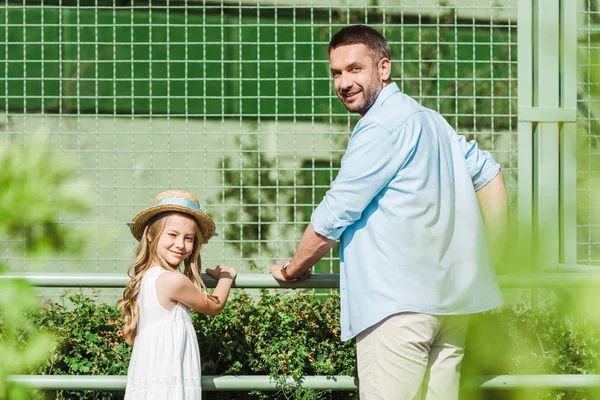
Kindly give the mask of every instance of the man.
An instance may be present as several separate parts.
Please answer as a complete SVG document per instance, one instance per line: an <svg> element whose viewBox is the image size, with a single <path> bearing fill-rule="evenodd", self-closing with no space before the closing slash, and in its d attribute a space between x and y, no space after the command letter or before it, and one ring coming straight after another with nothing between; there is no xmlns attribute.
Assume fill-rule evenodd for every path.
<svg viewBox="0 0 600 400"><path fill-rule="evenodd" d="M491 263L484 227L500 239L506 226L507 198L501 169L488 152L479 150L475 141L469 142L457 134L437 112L425 108L399 90L391 78L390 48L384 37L375 30L365 26L349 26L334 35L329 45L329 58L336 94L348 110L362 115L352 134L338 174L321 203L316 209L292 259L272 266L270 271L276 279L285 282L307 279L312 266L329 251L335 240L340 239L340 284L342 340L356 339L360 396L362 400L457 399L460 370L469 315L502 306L502 299Z"/></svg>

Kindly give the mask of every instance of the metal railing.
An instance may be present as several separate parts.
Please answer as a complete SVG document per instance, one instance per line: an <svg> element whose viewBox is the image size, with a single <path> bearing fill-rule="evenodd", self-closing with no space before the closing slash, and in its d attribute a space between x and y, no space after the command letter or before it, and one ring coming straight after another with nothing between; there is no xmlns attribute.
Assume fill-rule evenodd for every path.
<svg viewBox="0 0 600 400"><path fill-rule="evenodd" d="M53 287L120 288L124 287L130 278L125 273L59 273L11 272L0 275L0 279L25 279L34 286L43 287ZM501 288L552 288L586 286L600 286L600 270L596 272L591 268L584 266L571 266L565 271L580 270L585 272L575 272L537 273L509 275L499 275L498 280ZM282 283L276 280L269 274L247 273L239 273L235 279L234 288L290 288L294 289L311 288L339 288L339 274L313 274L310 279L297 283ZM203 279L207 287L214 288L217 280L203 273Z"/></svg>
<svg viewBox="0 0 600 400"><path fill-rule="evenodd" d="M463 390L558 389L580 389L600 387L600 375L503 375L501 376L481 376L469 380L463 384ZM89 390L124 391L126 384L126 376L62 376L58 375L52 376L19 375L9 378L13 382L25 384L34 388L48 390ZM269 376L263 376L242 375L240 376L201 376L202 391L277 391L282 389L282 381ZM306 376L296 382L290 377L284 377L285 384L293 386L323 390L348 391L354 391L358 389L358 379L350 376L330 375L332 376Z"/></svg>
<svg viewBox="0 0 600 400"><path fill-rule="evenodd" d="M358 389L358 379L352 376L331 375L321 376L305 376L298 380L288 377L273 377L265 375L217 376L206 375L201 378L202 388L206 391L248 391L252 390L271 391L281 390L283 384L320 390L353 391ZM576 389L600 387L600 375L501 375L497 376L480 376L470 379L463 385L463 389L475 390L526 389ZM35 286L44 287L71 287L116 288L125 286L130 278L125 274L103 273L8 273L0 275L0 279L25 279ZM16 375L9 378L13 382L23 383L35 388L47 390L96 390L121 391L125 389L126 376ZM497 278L502 288L559 288L583 286L600 286L600 274L591 272L561 272L518 275L502 275ZM234 288L339 288L339 274L313 274L310 279L299 283L286 284L276 281L270 274L241 273L236 278ZM206 275L202 277L208 287L214 287L217 281ZM561 270L559 265L556 270Z"/></svg>
<svg viewBox="0 0 600 400"><path fill-rule="evenodd" d="M32 273L12 272L0 276L0 279L6 279L21 278L25 279L35 286L42 287L77 287L100 288L121 288L125 286L130 279L128 275L124 273ZM276 288L280 287L301 288L337 288L339 285L339 275L335 274L313 274L309 280L300 283L290 284L285 284L277 281L270 274L240 273L236 277L233 287L238 288ZM216 280L208 275L203 273L202 278L208 288L213 288L216 286Z"/></svg>

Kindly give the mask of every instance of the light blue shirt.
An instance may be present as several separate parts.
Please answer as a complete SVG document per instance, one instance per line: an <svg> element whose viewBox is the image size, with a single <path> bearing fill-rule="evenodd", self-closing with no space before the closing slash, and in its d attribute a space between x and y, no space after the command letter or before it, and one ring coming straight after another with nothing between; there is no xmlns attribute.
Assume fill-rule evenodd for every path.
<svg viewBox="0 0 600 400"><path fill-rule="evenodd" d="M371 108L355 127L342 160L340 170L330 189L312 215L311 221L316 232L330 239L340 239L340 281L342 340L348 340L391 315L401 312L415 312L440 315L467 314L485 311L501 306L503 301L491 263L484 226L475 191L483 187L499 173L500 167L488 152L479 150L476 141L468 142L451 127L440 114L424 107L401 92L394 82L384 88Z"/></svg>

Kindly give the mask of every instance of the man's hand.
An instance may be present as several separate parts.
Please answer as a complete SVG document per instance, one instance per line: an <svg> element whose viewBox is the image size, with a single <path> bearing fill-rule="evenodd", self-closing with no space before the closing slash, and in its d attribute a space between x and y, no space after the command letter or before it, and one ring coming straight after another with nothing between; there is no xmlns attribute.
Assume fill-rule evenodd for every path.
<svg viewBox="0 0 600 400"><path fill-rule="evenodd" d="M292 281L286 279L282 273L281 270L284 265L291 260L283 261L272 265L270 271L270 272L274 277L277 280L281 282L292 283L300 282L305 280L310 277L312 268L307 271L297 278L301 278L300 279ZM288 274L291 272L289 267L287 268ZM295 275L290 274L291 277L296 278Z"/></svg>
<svg viewBox="0 0 600 400"><path fill-rule="evenodd" d="M336 240L329 239L315 232L311 222L309 224L302 237L295 254L290 262L291 264L285 269L290 278L300 277L300 279L292 282L298 282L309 278L311 273L312 267L329 251ZM291 283L292 281L285 278L281 271L282 267L289 261L282 261L271 266L270 272L277 280L282 282Z"/></svg>
<svg viewBox="0 0 600 400"><path fill-rule="evenodd" d="M290 260L286 261L283 261L272 265L270 271L271 275L277 280L283 282L287 282L285 278L283 276L281 272L281 269L285 263L289 261Z"/></svg>

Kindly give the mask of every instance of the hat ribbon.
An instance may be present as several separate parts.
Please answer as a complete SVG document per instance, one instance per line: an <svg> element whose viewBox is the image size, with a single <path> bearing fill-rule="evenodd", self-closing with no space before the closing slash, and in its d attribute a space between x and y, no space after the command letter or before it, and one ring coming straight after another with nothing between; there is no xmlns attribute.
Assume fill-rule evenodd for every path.
<svg viewBox="0 0 600 400"><path fill-rule="evenodd" d="M197 204L190 200L183 198L165 198L156 202L153 206L154 207L162 205L177 205L184 206L190 208L191 208L202 213L204 213L204 212Z"/></svg>
<svg viewBox="0 0 600 400"><path fill-rule="evenodd" d="M197 204L190 200L183 198L167 198L157 201L152 207L168 204L166 205L179 205L194 209L204 214L204 212ZM217 232L213 233L213 237L219 236Z"/></svg>

